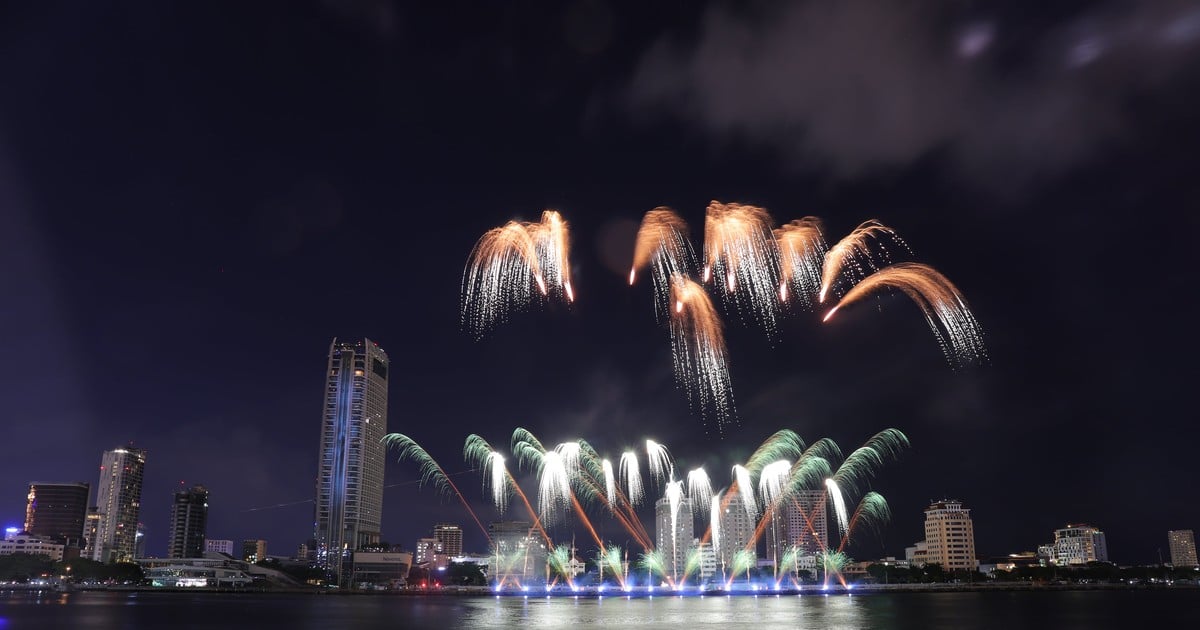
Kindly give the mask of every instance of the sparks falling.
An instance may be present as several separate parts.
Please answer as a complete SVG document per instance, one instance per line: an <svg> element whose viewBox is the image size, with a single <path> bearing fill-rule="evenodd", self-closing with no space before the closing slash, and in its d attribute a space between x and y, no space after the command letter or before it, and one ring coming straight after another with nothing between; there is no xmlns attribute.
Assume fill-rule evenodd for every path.
<svg viewBox="0 0 1200 630"><path fill-rule="evenodd" d="M827 247L824 239L821 221L816 217L809 216L793 221L773 230L779 255L780 269L779 298L783 302L787 302L792 295L805 309L811 309L821 285L822 269Z"/></svg>
<svg viewBox="0 0 1200 630"><path fill-rule="evenodd" d="M622 454L619 463L619 472L625 487L627 496L632 505L640 505L644 498L644 490L638 465L636 453L632 451L628 451Z"/></svg>
<svg viewBox="0 0 1200 630"><path fill-rule="evenodd" d="M818 301L823 304L828 297L829 291L834 288L839 278L844 272L851 276L851 285L871 272L891 263L894 249L899 248L908 251L907 243L891 228L873 219L862 223L832 247L825 255Z"/></svg>
<svg viewBox="0 0 1200 630"><path fill-rule="evenodd" d="M920 308L950 364L956 367L985 363L987 359L981 328L958 289L944 276L929 266L918 263L900 263L879 270L854 286L824 318L826 322L840 309L857 302L883 288L893 288L902 291Z"/></svg>
<svg viewBox="0 0 1200 630"><path fill-rule="evenodd" d="M666 447L652 440L648 439L646 445L648 466L651 476L660 486L664 483L672 479L674 475L674 470L670 455Z"/></svg>
<svg viewBox="0 0 1200 630"><path fill-rule="evenodd" d="M639 228L629 280L633 285L638 270L650 268L654 290L656 316L661 323L669 320L671 312L671 280L676 274L688 276L693 272L695 257L688 237L686 224L671 208L659 207L646 213Z"/></svg>
<svg viewBox="0 0 1200 630"><path fill-rule="evenodd" d="M703 278L706 283L713 279L723 285L724 290L721 294L730 298L741 312L749 312L770 335L775 333L779 314L779 301L776 296L779 285L779 257L772 229L772 219L764 208L733 203L727 204L714 201L709 204L706 215L704 243L705 264Z"/></svg>
<svg viewBox="0 0 1200 630"><path fill-rule="evenodd" d="M713 496L713 491L709 477L702 467L690 471L687 476L688 496L693 507L699 511L704 512L708 510Z"/></svg>
<svg viewBox="0 0 1200 630"><path fill-rule="evenodd" d="M712 416L720 433L735 411L728 366L723 327L720 317L703 286L681 275L676 275L672 280L672 295L675 307L670 326L676 380L682 384L693 406L705 417Z"/></svg>

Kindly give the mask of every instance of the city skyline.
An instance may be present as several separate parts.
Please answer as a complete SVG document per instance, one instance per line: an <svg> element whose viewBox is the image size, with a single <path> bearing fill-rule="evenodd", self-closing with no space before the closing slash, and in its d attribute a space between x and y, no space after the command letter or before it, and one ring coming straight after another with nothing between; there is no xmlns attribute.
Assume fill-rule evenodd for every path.
<svg viewBox="0 0 1200 630"><path fill-rule="evenodd" d="M461 455L463 435L475 432L502 446L512 426L527 426L552 444L582 434L610 453L646 436L668 445L677 458L724 472L778 426L847 443L886 425L902 429L913 443L879 486L897 516L861 556L895 555L923 534L917 514L932 500L956 496L970 504L980 555L1031 550L1067 522L1101 527L1118 563L1156 562L1164 531L1200 528L1200 506L1177 500L1175 483L1145 485L1131 469L1183 480L1197 431L1185 422L1191 373L1178 365L1197 350L1198 301L1189 287L1196 190L1189 163L1200 125L1192 114L1194 46L1142 38L1179 16L1130 9L1143 31L1121 30L1118 17L1087 7L1033 12L930 9L936 20L900 20L882 4L862 14L901 32L859 50L851 40L795 36L806 14L730 15L710 4L610 9L604 34L582 29L563 10L491 5L469 15L439 5L401 9L387 25L334 1L291 8L141 5L129 14L90 4L64 23L52 7L28 4L0 24L11 52L0 63L13 79L0 104L0 246L8 258L0 292L10 297L0 334L11 353L3 381L14 447L0 461L1 524L21 525L30 481L95 483L99 451L130 442L147 453L141 515L150 555L167 554L165 519L179 481L202 482L212 493L207 533L223 540L263 539L286 554L311 537L329 338L370 339L391 352L387 430L410 434L444 464L480 514L495 513ZM771 335L720 301L735 410L723 435L693 410L674 378L669 331L657 321L649 278L628 286L637 223L651 207L672 206L700 245L711 200L761 205L778 225L808 215L821 217L831 240L873 217L898 231L916 259L937 267L961 290L983 330L989 365L952 370L916 308L899 294L822 321L825 309L782 312ZM464 266L480 234L509 220L534 221L550 207L570 223L574 298L516 312L480 339L465 331L460 313ZM386 453L380 538L407 546L440 521L461 524L467 550L485 546L459 506L417 486L418 470ZM729 51L715 15L754 34L762 72L724 72L694 62ZM1067 58L1078 24L1121 35L1094 58ZM958 35L980 20L995 25L987 41L963 48ZM830 59L828 74L772 63L792 57ZM1060 469L1074 472L1059 485L1070 501L1043 490ZM926 77L939 89L913 90L892 77ZM857 13L829 17L853 30ZM995 93L1016 112L992 112Z"/></svg>

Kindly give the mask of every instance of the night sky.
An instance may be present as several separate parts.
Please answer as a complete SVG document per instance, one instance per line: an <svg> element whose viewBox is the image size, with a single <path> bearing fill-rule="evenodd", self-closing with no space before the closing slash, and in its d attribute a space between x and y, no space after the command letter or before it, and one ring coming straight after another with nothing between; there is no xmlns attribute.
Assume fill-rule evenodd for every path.
<svg viewBox="0 0 1200 630"><path fill-rule="evenodd" d="M148 450L142 512L150 555L165 554L172 490L184 482L210 488L209 538L266 538L269 553L289 555L310 535L326 355L331 338L371 337L391 355L389 429L417 439L451 472L465 471L461 444L474 431L500 446L521 425L551 444L581 436L611 456L650 437L667 444L682 468L705 464L717 480L776 429L791 428L810 441L829 436L848 451L884 427L903 429L913 446L873 481L895 514L883 537L864 535L849 550L856 559L898 554L923 535L923 509L930 499L959 497L972 509L980 556L1035 549L1067 522L1088 522L1106 530L1111 558L1118 563L1156 562L1168 529L1200 528L1195 482L1196 237L1200 216L1196 147L1200 145L1200 4L1055 1L1026 11L1008 2L869 2L822 0L745 8L714 2L413 3L283 0L251 3L25 3L0 15L0 328L4 445L0 465L0 520L21 523L28 481L95 481L101 452L130 441ZM738 424L722 436L706 428L673 381L667 331L655 322L650 284L626 285L636 222L655 205L675 207L700 245L705 205L712 199L765 206L779 224L809 214L824 218L832 242L866 218L882 219L963 291L985 331L991 364L954 372L914 304L898 294L860 305L822 325L819 313L792 313L774 340L732 313L725 319ZM481 233L510 219L535 220L544 208L558 208L572 225L576 304L529 309L479 342L461 330L458 308L464 262ZM485 543L461 507L413 484L416 468L389 455L383 538L409 547L439 519L463 524L469 550ZM495 516L473 472L454 476L486 522Z"/></svg>

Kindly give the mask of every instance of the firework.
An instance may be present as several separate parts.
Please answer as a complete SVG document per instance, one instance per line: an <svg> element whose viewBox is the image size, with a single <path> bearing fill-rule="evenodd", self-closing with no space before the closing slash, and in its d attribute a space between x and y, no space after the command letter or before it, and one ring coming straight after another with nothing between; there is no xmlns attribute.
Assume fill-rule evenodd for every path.
<svg viewBox="0 0 1200 630"><path fill-rule="evenodd" d="M666 564L663 552L656 550L651 550L643 553L640 555L637 563L639 568L647 572L648 579L655 575L665 578L667 574L665 570Z"/></svg>
<svg viewBox="0 0 1200 630"><path fill-rule="evenodd" d="M639 505L642 501L644 497L644 491L635 451L626 451L622 456L619 462L619 472L625 486L628 499L632 505Z"/></svg>
<svg viewBox="0 0 1200 630"><path fill-rule="evenodd" d="M432 481L438 490L448 496L456 496L490 542L490 535L469 505L465 498L442 468L423 447L410 437L397 433L391 433L383 436L382 442L386 448L393 448L400 451L399 460L409 459L417 463L421 474L418 487Z"/></svg>
<svg viewBox="0 0 1200 630"><path fill-rule="evenodd" d="M831 498L833 499L837 521L841 532L844 537L847 534L849 529L849 524L846 504L845 500L837 483L832 477L825 480L825 484Z"/></svg>
<svg viewBox="0 0 1200 630"><path fill-rule="evenodd" d="M878 268L891 262L890 244L895 244L907 251L908 247L895 231L876 220L869 220L859 225L848 235L835 244L825 255L820 289L818 295L819 302L824 303L830 290L834 287L840 275L845 271L854 276L851 281L857 281Z"/></svg>
<svg viewBox="0 0 1200 630"><path fill-rule="evenodd" d="M568 224L556 210L545 210L542 215L540 223L527 226L533 237L541 271L553 287L560 288L568 301L574 302L574 293L572 288L569 258L569 233Z"/></svg>
<svg viewBox="0 0 1200 630"><path fill-rule="evenodd" d="M668 450L664 445L658 443L653 440L647 439L646 444L648 463L648 467L652 478L660 485L673 478L674 468Z"/></svg>
<svg viewBox="0 0 1200 630"><path fill-rule="evenodd" d="M767 464L782 459L792 460L801 456L805 448L804 442L800 436L790 429L782 429L772 435L757 448L747 461L746 466L752 477L759 474Z"/></svg>
<svg viewBox="0 0 1200 630"><path fill-rule="evenodd" d="M709 477L703 468L698 468L689 472L687 477L688 493L689 498L693 507L702 513L707 512L713 495L713 491Z"/></svg>
<svg viewBox="0 0 1200 630"><path fill-rule="evenodd" d="M655 263L666 264L670 271L677 272L686 268L692 257L691 247L687 238L687 225L672 209L665 207L658 207L647 212L644 216L636 237L633 264L630 271L629 284L634 284L637 271Z"/></svg>
<svg viewBox="0 0 1200 630"><path fill-rule="evenodd" d="M556 446L554 450L560 455L565 471L569 478L573 478L578 475L580 468L581 445L577 442L565 442Z"/></svg>
<svg viewBox="0 0 1200 630"><path fill-rule="evenodd" d="M722 515L721 504L721 493L713 494L710 504L709 512L710 522L710 532L713 550L715 555L722 558L721 551L722 534L720 524Z"/></svg>
<svg viewBox="0 0 1200 630"><path fill-rule="evenodd" d="M901 432L895 429L886 429L873 436L861 447L852 452L838 468L834 478L840 487L860 491L867 480L874 475L876 469L882 466L886 461L897 458L901 451L909 446L908 438Z"/></svg>
<svg viewBox="0 0 1200 630"><path fill-rule="evenodd" d="M557 507L568 506L571 500L570 479L561 455L555 451L547 451L543 456L538 473L539 479L538 510L542 520L548 523L553 521Z"/></svg>
<svg viewBox="0 0 1200 630"><path fill-rule="evenodd" d="M758 510L750 471L742 465L735 465L733 468L734 479L743 502L744 508L752 521L758 515Z"/></svg>
<svg viewBox="0 0 1200 630"><path fill-rule="evenodd" d="M471 465L484 471L483 477L485 490L490 479L493 501L498 512L503 514L507 506L509 491L504 457L493 449L483 438L475 434L470 434L464 446L464 457Z"/></svg>
<svg viewBox="0 0 1200 630"><path fill-rule="evenodd" d="M675 275L672 281L672 293L675 306L670 326L676 378L684 387L694 408L698 407L702 415L714 414L718 430L722 432L733 411L734 405L727 360L723 328L720 317L702 286L681 275Z"/></svg>
<svg viewBox="0 0 1200 630"><path fill-rule="evenodd" d="M778 460L764 467L760 475L759 484L759 493L762 498L764 510L768 510L775 505L782 496L787 485L792 466L791 462L784 460Z"/></svg>
<svg viewBox="0 0 1200 630"><path fill-rule="evenodd" d="M790 285L793 293L807 309L813 306L813 297L820 289L822 277L822 270L826 249L821 220L811 216L796 220L773 230L779 255L780 269L779 298L783 302L788 302Z"/></svg>
<svg viewBox="0 0 1200 630"><path fill-rule="evenodd" d="M612 464L610 460L604 459L602 462L602 466L605 488L605 495L611 510L616 502L616 482Z"/></svg>
<svg viewBox="0 0 1200 630"><path fill-rule="evenodd" d="M875 492L868 492L860 502L850 520L850 529L854 531L860 522L865 523L867 527L878 530L890 520L891 513L887 503L883 496Z"/></svg>
<svg viewBox="0 0 1200 630"><path fill-rule="evenodd" d="M736 552L732 557L730 576L730 581L736 576L745 573L748 580L750 569L754 568L757 563L757 558L754 551L744 549Z"/></svg>
<svg viewBox="0 0 1200 630"><path fill-rule="evenodd" d="M981 329L958 289L944 276L929 266L918 263L900 263L879 270L854 286L823 318L827 322L839 309L852 304L883 288L898 288L919 306L951 365L960 366L986 362L987 357Z"/></svg>
<svg viewBox="0 0 1200 630"><path fill-rule="evenodd" d="M565 545L559 545L553 548L547 556L547 564L551 574L560 577L569 582L573 576L571 572L570 563L572 558L570 546Z"/></svg>
<svg viewBox="0 0 1200 630"><path fill-rule="evenodd" d="M707 207L704 242L705 264L703 278L705 283L717 276L741 311L750 311L769 334L775 332L779 308L777 289L779 285L779 258L772 229L772 219L765 209L753 206L737 204L725 204L714 201Z"/></svg>

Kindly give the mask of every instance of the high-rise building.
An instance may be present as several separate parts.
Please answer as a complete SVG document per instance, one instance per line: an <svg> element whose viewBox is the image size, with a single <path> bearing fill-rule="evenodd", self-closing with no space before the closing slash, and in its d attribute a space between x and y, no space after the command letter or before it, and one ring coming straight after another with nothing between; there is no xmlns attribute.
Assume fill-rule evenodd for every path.
<svg viewBox="0 0 1200 630"><path fill-rule="evenodd" d="M144 450L130 446L105 451L102 458L100 476L97 486L97 511L98 517L95 541L91 543L91 559L102 562L131 561L135 554L136 538L140 508L140 503L146 454Z"/></svg>
<svg viewBox="0 0 1200 630"><path fill-rule="evenodd" d="M206 538L204 542L205 547L204 549L206 553L210 552L223 553L234 557L234 540L214 539L208 539Z"/></svg>
<svg viewBox="0 0 1200 630"><path fill-rule="evenodd" d="M684 575L688 550L691 546L694 534L694 526L690 498L681 498L673 503L667 498L661 498L655 503L656 521L656 549L662 554L666 576L676 585Z"/></svg>
<svg viewBox="0 0 1200 630"><path fill-rule="evenodd" d="M797 547L799 556L815 556L828 548L828 534L826 493L819 490L805 490L797 492L790 496L775 510L770 527L766 531L768 539L767 555L776 563L780 562L790 548Z"/></svg>
<svg viewBox="0 0 1200 630"><path fill-rule="evenodd" d="M317 563L337 575L339 584L343 582L343 565L355 549L380 542L385 450L382 440L386 432L387 418L388 356L369 338L346 343L334 339L329 349L316 488L314 536L317 542Z"/></svg>
<svg viewBox="0 0 1200 630"><path fill-rule="evenodd" d="M415 566L422 566L434 562L437 555L444 554L444 548L443 543L436 538L428 537L417 539L415 550L414 560Z"/></svg>
<svg viewBox="0 0 1200 630"><path fill-rule="evenodd" d="M546 580L548 551L546 541L539 530L526 521L498 521L489 524L489 536L493 546L489 554L489 579L500 585L512 580L519 584Z"/></svg>
<svg viewBox="0 0 1200 630"><path fill-rule="evenodd" d="M720 501L722 506L722 513L718 520L719 525L716 540L717 554L718 560L725 572L732 572L733 558L739 551L747 550L750 542L753 538L756 525L754 517L748 512L740 494L734 493L725 495ZM755 551L750 547L751 552Z"/></svg>
<svg viewBox="0 0 1200 630"><path fill-rule="evenodd" d="M939 564L945 571L975 570L978 566L975 550L973 527L969 509L963 507L963 502L955 500L944 500L934 502L925 509L925 541L927 549L925 561L929 564Z"/></svg>
<svg viewBox="0 0 1200 630"><path fill-rule="evenodd" d="M242 560L246 562L255 563L265 560L267 556L266 551L267 541L259 539L245 539L242 544Z"/></svg>
<svg viewBox="0 0 1200 630"><path fill-rule="evenodd" d="M463 531L459 525L444 523L435 524L433 531L433 536L442 543L443 553L451 557L459 557L463 555Z"/></svg>
<svg viewBox="0 0 1200 630"><path fill-rule="evenodd" d="M65 483L50 483L32 482L29 489L25 523L25 530L35 536L54 541L59 544L77 549L84 546L84 529L90 492L89 484L83 482Z"/></svg>
<svg viewBox="0 0 1200 630"><path fill-rule="evenodd" d="M188 489L180 489L174 492L174 500L172 508L170 535L167 558L193 558L202 557L205 547L208 501L208 491L203 485L196 485Z"/></svg>
<svg viewBox="0 0 1200 630"><path fill-rule="evenodd" d="M100 515L97 506L89 506L85 515L84 538L84 549L82 557L89 559L93 558L95 554L95 545L98 541L98 536L100 519Z"/></svg>
<svg viewBox="0 0 1200 630"><path fill-rule="evenodd" d="M135 541L134 558L146 558L146 529L144 523L138 521L135 537Z"/></svg>
<svg viewBox="0 0 1200 630"><path fill-rule="evenodd" d="M1100 529L1084 524L1068 524L1067 527L1055 530L1054 556L1053 560L1054 564L1059 566L1082 565L1091 562L1107 562L1108 558L1105 535Z"/></svg>
<svg viewBox="0 0 1200 630"><path fill-rule="evenodd" d="M1189 567L1193 568L1200 567L1198 560L1194 535L1192 530L1173 530L1168 532L1168 536L1171 562L1173 567Z"/></svg>

